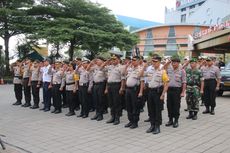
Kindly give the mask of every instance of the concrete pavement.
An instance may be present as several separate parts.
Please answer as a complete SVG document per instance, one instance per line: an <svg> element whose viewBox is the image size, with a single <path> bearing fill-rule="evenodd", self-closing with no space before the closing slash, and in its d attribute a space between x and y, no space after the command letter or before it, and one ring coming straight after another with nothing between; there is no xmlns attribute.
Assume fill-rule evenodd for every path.
<svg viewBox="0 0 230 153"><path fill-rule="evenodd" d="M131 130L123 127L128 122L126 112L123 113L120 124L116 126L104 123L109 117L108 113L104 116L104 120L99 122L90 120L90 118L82 119L75 116L67 117L64 114L68 111L65 108L61 114L52 114L49 112L42 112L38 110L33 110L19 106L14 106L11 104L15 102L13 89L13 85L0 85L0 133L6 136L3 140L8 143L6 151L2 151L0 147L0 153L137 153L148 153L152 152L161 153L171 152L180 153L230 153L230 93L225 93L223 97L218 97L217 101L216 116L204 115L200 112L204 110L202 106L198 116L198 120L195 121L186 119L187 113L183 110L186 106L184 98L182 101L181 116L179 122L179 128L165 127L164 124L168 121L167 116L167 111L163 110L163 124L161 127L161 133L156 135L144 133L149 127L149 123L145 123L144 121L147 117L147 111L145 107L145 113L141 113L141 118L139 124L139 128ZM95 114L91 112L90 117ZM77 115L80 113L78 110Z"/></svg>

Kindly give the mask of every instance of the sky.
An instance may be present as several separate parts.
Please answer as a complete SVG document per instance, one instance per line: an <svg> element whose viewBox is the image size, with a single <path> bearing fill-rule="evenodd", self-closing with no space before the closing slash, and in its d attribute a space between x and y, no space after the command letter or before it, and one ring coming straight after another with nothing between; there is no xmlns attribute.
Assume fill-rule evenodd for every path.
<svg viewBox="0 0 230 153"><path fill-rule="evenodd" d="M158 22L164 23L164 17L165 7L170 8L175 8L176 2L176 0L90 0L93 2L97 2L108 8L115 14L127 16L142 19Z"/></svg>

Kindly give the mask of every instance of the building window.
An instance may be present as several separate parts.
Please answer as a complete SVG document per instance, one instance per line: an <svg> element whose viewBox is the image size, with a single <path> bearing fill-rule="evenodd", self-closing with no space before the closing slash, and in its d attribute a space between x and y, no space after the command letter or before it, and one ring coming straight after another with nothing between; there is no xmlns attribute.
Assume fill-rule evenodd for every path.
<svg viewBox="0 0 230 153"><path fill-rule="evenodd" d="M204 2L202 2L197 5L201 6Z"/></svg>
<svg viewBox="0 0 230 153"><path fill-rule="evenodd" d="M186 14L182 14L184 15L181 15L181 23L185 23L186 21Z"/></svg>
<svg viewBox="0 0 230 153"><path fill-rule="evenodd" d="M181 11L182 12L186 11L186 8L182 8Z"/></svg>
<svg viewBox="0 0 230 153"><path fill-rule="evenodd" d="M195 7L195 5L192 5L188 8L190 9L194 9Z"/></svg>

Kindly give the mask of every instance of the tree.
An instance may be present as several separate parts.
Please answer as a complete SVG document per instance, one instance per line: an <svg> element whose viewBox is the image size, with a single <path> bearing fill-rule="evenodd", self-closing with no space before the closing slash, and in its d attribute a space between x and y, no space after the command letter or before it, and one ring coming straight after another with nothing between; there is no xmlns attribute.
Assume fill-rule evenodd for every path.
<svg viewBox="0 0 230 153"><path fill-rule="evenodd" d="M1 0L0 3L0 37L3 38L4 42L5 50L5 56L6 72L9 73L9 41L11 37L19 34L23 33L23 31L27 29L28 25L27 11L33 4L34 3L33 0Z"/></svg>

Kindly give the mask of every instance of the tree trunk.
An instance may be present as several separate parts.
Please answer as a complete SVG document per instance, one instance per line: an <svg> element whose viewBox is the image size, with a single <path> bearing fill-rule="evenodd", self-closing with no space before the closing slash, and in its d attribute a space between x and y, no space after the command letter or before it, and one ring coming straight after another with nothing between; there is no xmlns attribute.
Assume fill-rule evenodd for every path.
<svg viewBox="0 0 230 153"><path fill-rule="evenodd" d="M5 75L9 75L10 74L9 61L9 41L10 37L9 36L5 36L4 38L5 52L5 57L6 71Z"/></svg>
<svg viewBox="0 0 230 153"><path fill-rule="evenodd" d="M75 46L75 41L73 38L70 42L69 53L69 60L72 61L73 59L74 50Z"/></svg>

